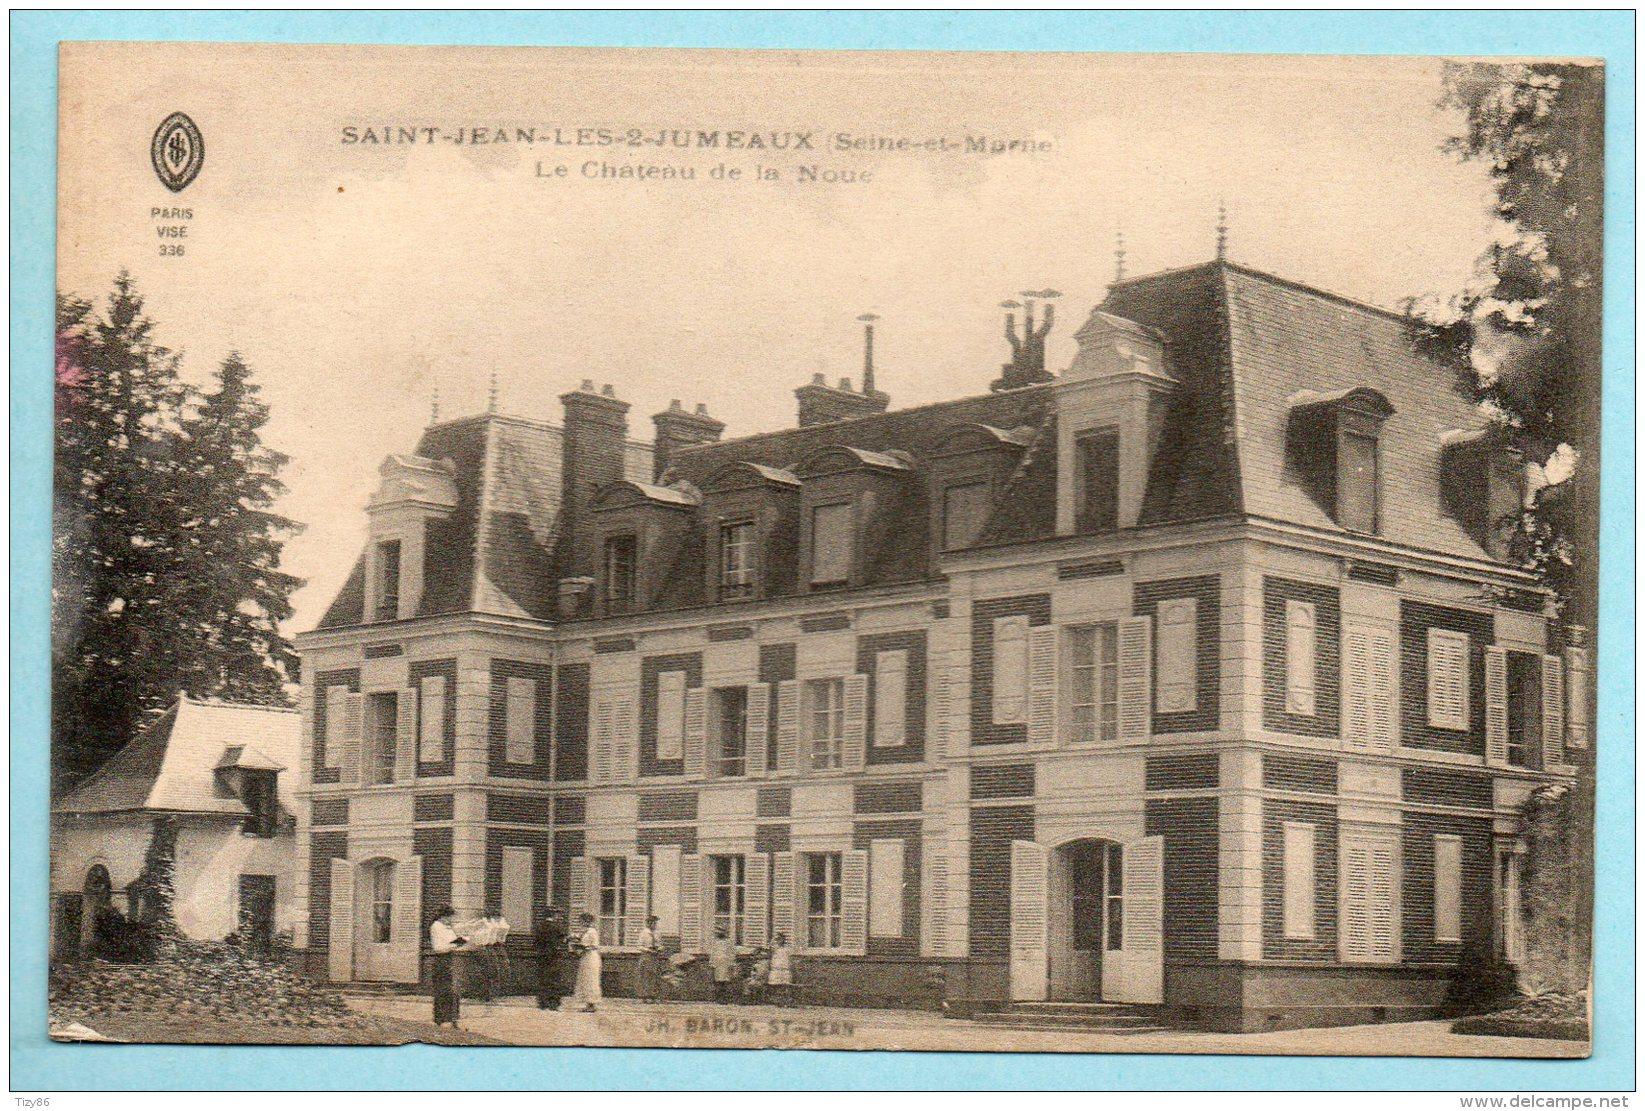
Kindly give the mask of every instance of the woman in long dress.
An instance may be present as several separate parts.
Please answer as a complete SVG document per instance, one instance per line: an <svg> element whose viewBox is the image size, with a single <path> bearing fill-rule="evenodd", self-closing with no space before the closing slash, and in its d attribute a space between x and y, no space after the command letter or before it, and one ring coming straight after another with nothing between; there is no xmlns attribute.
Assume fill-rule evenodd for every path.
<svg viewBox="0 0 1645 1111"><path fill-rule="evenodd" d="M456 953L468 948L468 939L458 935L453 926L454 910L450 905L439 907L429 931L431 957L431 979L433 994L433 1019L436 1025L449 1023L454 1029L458 1027L460 1005L453 965Z"/></svg>
<svg viewBox="0 0 1645 1111"><path fill-rule="evenodd" d="M601 997L601 960L598 931L592 914L585 913L580 916L581 931L575 945L580 953L575 989L575 998L583 1012L594 1012Z"/></svg>

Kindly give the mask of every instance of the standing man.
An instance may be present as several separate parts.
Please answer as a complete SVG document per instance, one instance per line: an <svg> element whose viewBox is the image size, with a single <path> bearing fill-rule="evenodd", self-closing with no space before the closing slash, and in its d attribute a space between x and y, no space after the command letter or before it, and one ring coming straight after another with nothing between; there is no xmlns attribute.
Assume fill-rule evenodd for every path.
<svg viewBox="0 0 1645 1111"><path fill-rule="evenodd" d="M544 908L538 919L533 937L537 966L537 1002L540 1009L559 1010L561 996L562 964L568 953L567 930L562 911L551 905Z"/></svg>
<svg viewBox="0 0 1645 1111"><path fill-rule="evenodd" d="M640 950L638 968L638 998L645 1002L656 1002L660 999L663 970L663 960L660 940L657 934L658 916L652 915L647 917L646 922L637 939L637 945Z"/></svg>

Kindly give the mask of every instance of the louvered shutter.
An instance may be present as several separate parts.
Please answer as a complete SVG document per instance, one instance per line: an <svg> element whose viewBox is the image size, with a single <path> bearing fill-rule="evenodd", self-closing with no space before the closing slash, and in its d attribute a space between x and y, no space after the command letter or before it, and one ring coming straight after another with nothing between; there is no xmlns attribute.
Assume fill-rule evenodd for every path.
<svg viewBox="0 0 1645 1111"><path fill-rule="evenodd" d="M1363 627L1350 624L1343 631L1342 680L1342 734L1347 747L1363 751L1371 749L1371 706L1370 702L1371 670L1371 631Z"/></svg>
<svg viewBox="0 0 1645 1111"><path fill-rule="evenodd" d="M804 940L795 930L794 924L796 899L795 885L796 879L795 854L788 852L779 852L771 855L770 861L771 875L771 917L773 931L788 933L791 944L796 948L800 947Z"/></svg>
<svg viewBox="0 0 1645 1111"><path fill-rule="evenodd" d="M766 774L769 742L770 684L756 683L747 687L746 745L746 774L751 777L762 777Z"/></svg>
<svg viewBox="0 0 1645 1111"><path fill-rule="evenodd" d="M932 760L946 759L952 752L952 732L951 711L952 691L948 660L945 654L932 659L932 668L928 673L928 688L931 701L931 728L927 757Z"/></svg>
<svg viewBox="0 0 1645 1111"><path fill-rule="evenodd" d="M1120 741L1132 743L1146 741L1151 733L1151 618L1144 615L1120 621L1118 632L1118 734Z"/></svg>
<svg viewBox="0 0 1645 1111"><path fill-rule="evenodd" d="M792 909L794 943L796 947L807 947L809 942L810 887L809 864L810 858L807 853L798 852L789 854L793 862L794 890Z"/></svg>
<svg viewBox="0 0 1645 1111"><path fill-rule="evenodd" d="M1369 894L1371 900L1370 917L1370 937L1373 960L1388 963L1394 961L1396 956L1396 924L1395 917L1396 898L1395 841L1390 835L1374 839L1370 851L1370 869Z"/></svg>
<svg viewBox="0 0 1645 1111"><path fill-rule="evenodd" d="M688 777L702 778L706 773L706 688L699 686L687 689L684 696L683 718L685 773Z"/></svg>
<svg viewBox="0 0 1645 1111"><path fill-rule="evenodd" d="M925 904L927 920L923 936L923 953L928 956L948 956L949 925L947 921L949 886L946 857L941 851L927 851L924 855L923 864L929 879Z"/></svg>
<svg viewBox="0 0 1645 1111"><path fill-rule="evenodd" d="M1395 745L1395 729L1394 718L1396 703L1395 640L1391 630L1377 629L1368 633L1369 651L1369 678L1367 699L1369 712L1369 742L1372 750L1385 753L1392 752Z"/></svg>
<svg viewBox="0 0 1645 1111"><path fill-rule="evenodd" d="M420 692L418 724L419 730L418 759L421 763L437 764L445 761L445 699L446 679L443 675L425 676L419 683Z"/></svg>
<svg viewBox="0 0 1645 1111"><path fill-rule="evenodd" d="M1573 647L1566 649L1567 736L1566 747L1573 750L1587 749L1589 742L1589 720L1588 653L1586 649Z"/></svg>
<svg viewBox="0 0 1645 1111"><path fill-rule="evenodd" d="M680 874L680 902L679 921L681 952L689 954L704 952L703 909L703 857L698 854L688 854L681 857Z"/></svg>
<svg viewBox="0 0 1645 1111"><path fill-rule="evenodd" d="M330 863L330 914L328 948L328 972L331 980L341 982L351 981L353 977L355 891L354 867L347 859L333 858Z"/></svg>
<svg viewBox="0 0 1645 1111"><path fill-rule="evenodd" d="M795 771L797 764L799 700L799 683L795 679L779 682L777 709L777 770L784 772Z"/></svg>
<svg viewBox="0 0 1645 1111"><path fill-rule="evenodd" d="M348 709L348 700L350 693L346 686L334 685L326 688L326 724L324 732L324 767L331 769L340 769L343 765Z"/></svg>
<svg viewBox="0 0 1645 1111"><path fill-rule="evenodd" d="M1545 655L1542 662L1541 679L1543 742L1543 769L1551 769L1564 763L1565 733L1565 680L1563 659L1556 655Z"/></svg>
<svg viewBox="0 0 1645 1111"><path fill-rule="evenodd" d="M1508 763L1507 676L1507 655L1504 649L1495 646L1485 648L1485 725L1486 763L1502 767Z"/></svg>
<svg viewBox="0 0 1645 1111"><path fill-rule="evenodd" d="M628 856L626 867L626 906L624 938L627 945L636 945L650 911L650 858L642 853Z"/></svg>
<svg viewBox="0 0 1645 1111"><path fill-rule="evenodd" d="M391 928L392 951L397 982L416 984L420 979L420 959L423 933L422 912L422 857L412 856L396 865L393 900L393 918Z"/></svg>
<svg viewBox="0 0 1645 1111"><path fill-rule="evenodd" d="M1037 1001L1046 999L1048 967L1048 923L1047 854L1045 849L1034 841L1012 841L1010 863L1010 994L1013 1001Z"/></svg>
<svg viewBox="0 0 1645 1111"><path fill-rule="evenodd" d="M1428 631L1428 720L1431 727L1458 730L1468 730L1468 663L1469 639L1465 633L1431 627Z"/></svg>
<svg viewBox="0 0 1645 1111"><path fill-rule="evenodd" d="M603 698L597 701L593 717L593 740L592 781L600 783L611 782L613 778L613 747L614 709L609 699Z"/></svg>
<svg viewBox="0 0 1645 1111"><path fill-rule="evenodd" d="M863 850L850 850L842 853L841 912L841 951L853 955L864 955L866 951L868 927L868 853Z"/></svg>
<svg viewBox="0 0 1645 1111"><path fill-rule="evenodd" d="M636 692L628 691L618 697L615 707L613 727L614 736L613 751L613 781L632 782L638 775L638 737Z"/></svg>
<svg viewBox="0 0 1645 1111"><path fill-rule="evenodd" d="M341 781L345 786L357 786L361 783L363 771L362 767L364 695L351 692L346 696L345 703Z"/></svg>
<svg viewBox="0 0 1645 1111"><path fill-rule="evenodd" d="M859 769L864 766L866 746L867 676L863 674L854 674L845 677L843 684L844 692L844 717L842 751L842 766L847 769Z"/></svg>
<svg viewBox="0 0 1645 1111"><path fill-rule="evenodd" d="M1158 608L1158 674L1155 678L1159 711L1164 713L1193 711L1197 705L1197 599L1177 598L1162 601Z"/></svg>
<svg viewBox="0 0 1645 1111"><path fill-rule="evenodd" d="M743 943L750 946L761 947L768 944L769 901L770 883L770 857L763 853L752 853L745 856Z"/></svg>
<svg viewBox="0 0 1645 1111"><path fill-rule="evenodd" d="M569 863L569 883L567 921L567 929L574 930L578 928L578 916L588 908L589 900L589 861L587 857L579 856L571 859Z"/></svg>
<svg viewBox="0 0 1645 1111"><path fill-rule="evenodd" d="M406 689L398 692L396 703L397 724L394 781L404 783L413 781L416 773L416 710L417 694L414 689Z"/></svg>
<svg viewBox="0 0 1645 1111"><path fill-rule="evenodd" d="M1395 923L1396 879L1394 869L1395 845L1393 836L1379 833L1354 833L1342 837L1340 878L1342 911L1339 947L1343 961L1365 963L1387 963L1395 959Z"/></svg>
<svg viewBox="0 0 1645 1111"><path fill-rule="evenodd" d="M1042 625L1030 628L1028 635L1029 680L1027 739L1032 743L1053 744L1057 737L1058 628L1054 625Z"/></svg>
<svg viewBox="0 0 1645 1111"><path fill-rule="evenodd" d="M1163 1001L1163 891L1164 839L1159 836L1149 836L1122 846L1123 895L1122 944L1125 954L1123 992L1116 1001L1139 1003L1159 1003Z"/></svg>

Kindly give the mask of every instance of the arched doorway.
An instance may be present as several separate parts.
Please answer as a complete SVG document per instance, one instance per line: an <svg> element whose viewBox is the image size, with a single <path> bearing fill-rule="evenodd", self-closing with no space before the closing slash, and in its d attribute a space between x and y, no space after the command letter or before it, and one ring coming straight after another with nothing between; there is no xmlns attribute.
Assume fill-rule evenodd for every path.
<svg viewBox="0 0 1645 1111"><path fill-rule="evenodd" d="M1123 947L1125 898L1124 879L1124 846L1112 840L1088 839L1067 843L1057 850L1049 865L1049 997L1054 1000L1093 1001L1104 999L1104 964L1108 965L1109 980L1114 979L1114 965Z"/></svg>

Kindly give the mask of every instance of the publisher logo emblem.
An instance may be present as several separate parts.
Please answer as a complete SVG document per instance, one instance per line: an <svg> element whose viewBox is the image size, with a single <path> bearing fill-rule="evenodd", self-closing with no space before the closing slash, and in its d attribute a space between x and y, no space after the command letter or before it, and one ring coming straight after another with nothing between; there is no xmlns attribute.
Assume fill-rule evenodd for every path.
<svg viewBox="0 0 1645 1111"><path fill-rule="evenodd" d="M190 117L180 111L167 117L155 131L151 144L151 157L155 171L160 181L173 192L180 192L195 180L202 168L204 157L204 141L199 128Z"/></svg>

